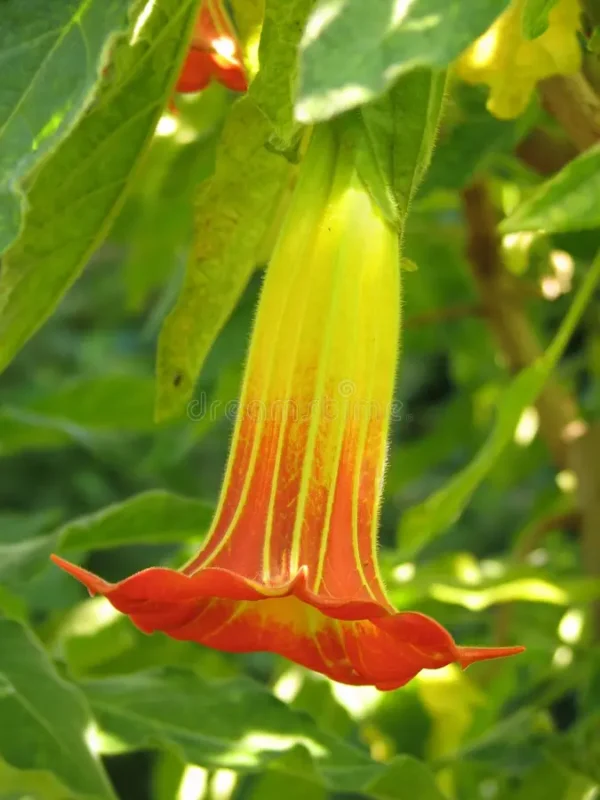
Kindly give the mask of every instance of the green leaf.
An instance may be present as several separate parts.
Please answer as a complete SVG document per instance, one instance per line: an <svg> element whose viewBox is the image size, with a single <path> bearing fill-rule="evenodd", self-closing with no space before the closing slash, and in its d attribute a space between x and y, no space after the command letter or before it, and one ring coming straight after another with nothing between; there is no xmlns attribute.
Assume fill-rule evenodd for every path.
<svg viewBox="0 0 600 800"><path fill-rule="evenodd" d="M366 788L369 797L379 800L403 800L410 797L420 800L445 800L437 786L433 775L429 768L411 756L402 755L395 758L388 764L384 773L369 784Z"/></svg>
<svg viewBox="0 0 600 800"><path fill-rule="evenodd" d="M265 0L228 0L227 4L231 11L238 37L245 51L248 49L248 44L252 45L252 38L260 31L264 16L264 12Z"/></svg>
<svg viewBox="0 0 600 800"><path fill-rule="evenodd" d="M28 450L39 450L57 448L69 444L74 438L78 438L82 431L74 426L65 425L65 421L45 418L22 409L8 406L0 408L0 456L5 456Z"/></svg>
<svg viewBox="0 0 600 800"><path fill-rule="evenodd" d="M480 0L476 3L467 3L462 0L410 0L400 3L395 0L343 0L333 3L328 0L320 0L308 21L301 49L300 87L296 104L296 118L305 123L327 119L383 94L401 74L420 66L444 68L487 29L509 4L509 0Z"/></svg>
<svg viewBox="0 0 600 800"><path fill-rule="evenodd" d="M56 539L60 550L80 550L105 549L131 544L179 543L202 536L210 524L214 507L207 503L183 497L161 490L152 490L134 496L126 501L112 505L93 514L81 517L68 523L51 536Z"/></svg>
<svg viewBox="0 0 600 800"><path fill-rule="evenodd" d="M169 668L81 683L103 731L123 743L123 749L136 749L159 745L173 750L187 762L210 768L230 768L238 771L255 772L264 768L276 753L300 744L311 754L320 780L339 791L351 791L371 780L381 769L365 753L323 733L307 715L293 711L260 685L246 679L233 679L207 682L192 672ZM295 779L298 758L291 757L279 764L279 768Z"/></svg>
<svg viewBox="0 0 600 800"><path fill-rule="evenodd" d="M185 776L186 764L180 759L168 751L157 755L152 772L152 787L151 800L172 800L178 795L182 780Z"/></svg>
<svg viewBox="0 0 600 800"><path fill-rule="evenodd" d="M588 272L554 340L540 359L517 375L504 391L499 401L495 425L490 435L473 460L446 485L422 503L409 509L401 518L398 535L399 545L405 555L417 552L426 544L453 524L459 518L474 492L487 475L512 439L523 410L534 403L550 374L560 359L600 277L600 254Z"/></svg>
<svg viewBox="0 0 600 800"><path fill-rule="evenodd" d="M151 376L129 375L123 374L81 379L70 382L51 394L47 394L27 407L30 411L41 416L65 420L77 426L90 429L122 430L127 429L136 430L153 427L152 410L152 402L153 380Z"/></svg>
<svg viewBox="0 0 600 800"><path fill-rule="evenodd" d="M0 542L4 543L9 542L18 542L44 533L56 526L60 520L62 515L59 510L49 510L33 513L0 513Z"/></svg>
<svg viewBox="0 0 600 800"><path fill-rule="evenodd" d="M11 543L0 543L0 583L10 588L17 588L21 586L43 568L48 565L48 560L53 548L55 541L54 537L44 536Z"/></svg>
<svg viewBox="0 0 600 800"><path fill-rule="evenodd" d="M17 595L11 592L4 586L0 582L0 613L9 618L24 622L27 620L27 609L23 600Z"/></svg>
<svg viewBox="0 0 600 800"><path fill-rule="evenodd" d="M213 343L235 306L256 264L257 253L274 214L277 201L280 197L290 166L284 158L269 151L266 146L273 129L251 97L243 97L235 103L225 124L217 156L216 170L213 178L201 187L196 206L195 248L188 267L184 285L175 307L164 323L158 346L156 416L160 420L182 413L190 398L201 367Z"/></svg>
<svg viewBox="0 0 600 800"><path fill-rule="evenodd" d="M14 542L0 543L0 583L17 588L47 566L49 557L52 552L100 550L135 544L177 544L201 538L209 527L213 512L213 506L204 502L183 497L161 490L152 490L134 496L123 502L111 505L95 513L83 516L71 521L50 534Z"/></svg>
<svg viewBox="0 0 600 800"><path fill-rule="evenodd" d="M48 564L48 559L52 549L53 538L44 534L57 524L60 516L55 510L30 514L0 514L0 588L19 590L24 586L22 585ZM13 599L19 602L19 598L13 598L7 595L4 605L0 598L0 607L10 616L15 616L12 612L16 608ZM7 613L7 608L11 608L11 613Z"/></svg>
<svg viewBox="0 0 600 800"><path fill-rule="evenodd" d="M153 411L154 380L150 377L134 375L109 375L96 378L85 378L73 381L26 404L0 407L0 454L5 455L31 449L41 449L65 446L75 441L89 444L95 434L123 431L142 431L154 428Z"/></svg>
<svg viewBox="0 0 600 800"><path fill-rule="evenodd" d="M597 201L600 190L600 144L581 154L566 166L556 175L544 183L506 219L500 224L500 230L505 233L527 230L542 230L551 233L597 228L600 224L600 206Z"/></svg>
<svg viewBox="0 0 600 800"><path fill-rule="evenodd" d="M101 241L118 210L152 135L177 75L198 6L197 0L157 0L133 44L126 40L116 45L113 68L105 77L94 105L69 136L36 173L27 192L28 212L24 231L18 242L7 252L0 275L0 371L4 369L18 351L54 310L63 295L79 275L92 252Z"/></svg>
<svg viewBox="0 0 600 800"><path fill-rule="evenodd" d="M266 0L264 19L261 35L259 54L260 69L249 90L251 96L270 122L273 129L273 144L281 150L289 147L298 128L293 111L293 91L297 81L298 50L301 38L309 13L314 5L314 0L288 0L284 3L279 0Z"/></svg>
<svg viewBox="0 0 600 800"><path fill-rule="evenodd" d="M451 110L442 123L442 127L434 158L423 185L423 193L440 188L454 190L460 189L467 184L477 171L483 170L491 159L497 154L511 153L523 134L529 115L524 115L515 120L499 120L489 113L486 107L488 93L481 87L457 82L452 88ZM456 115L457 119L452 122L447 118L451 115Z"/></svg>
<svg viewBox="0 0 600 800"><path fill-rule="evenodd" d="M270 762L253 785L250 794L251 800L278 800L284 796L287 800L327 800L328 795L321 779L317 772L309 751L301 745L297 745L278 758Z"/></svg>
<svg viewBox="0 0 600 800"><path fill-rule="evenodd" d="M92 94L114 34L126 28L129 0L18 0L3 0L0 33L0 72L3 76L0 92L0 254L16 239L23 225L24 205L20 182L68 134L92 98Z"/></svg>
<svg viewBox="0 0 600 800"><path fill-rule="evenodd" d="M544 754L543 761L526 775L518 791L513 793L514 800L592 800L597 793L597 785L588 778L567 768L556 760Z"/></svg>
<svg viewBox="0 0 600 800"><path fill-rule="evenodd" d="M525 0L522 12L521 26L522 34L525 39L532 40L542 35L549 28L549 14L559 0Z"/></svg>
<svg viewBox="0 0 600 800"><path fill-rule="evenodd" d="M25 628L16 622L0 618L0 720L0 757L9 765L19 770L49 770L75 796L102 799L114 797L107 778L99 763L86 746L85 737L92 723L87 705L79 690L59 677L42 648Z"/></svg>
<svg viewBox="0 0 600 800"><path fill-rule="evenodd" d="M50 771L37 771L31 770L23 771L14 769L0 759L0 800L76 800L74 795L63 785L57 779Z"/></svg>
<svg viewBox="0 0 600 800"><path fill-rule="evenodd" d="M397 213L402 221L408 213L409 206L428 168L435 143L445 90L446 72L418 69L399 77L392 90L381 99L363 106L361 112L370 147L359 149L359 172L377 200L383 194L382 186L391 191ZM376 165L375 171L368 165Z"/></svg>
<svg viewBox="0 0 600 800"><path fill-rule="evenodd" d="M181 146L174 144L170 150L165 172L158 181L152 174L138 184L133 202L140 205L142 210L130 233L128 255L123 267L129 308L140 311L155 292L167 284L166 294L179 288L179 282L175 283L182 258L182 251L186 252L191 240L192 228L192 201L196 187L200 181L205 180L213 171L218 130L214 129L194 141ZM166 161L163 148L156 147L164 141L155 140L150 156L160 163ZM210 93L214 95L213 89L222 89L217 83L210 86ZM201 96L208 94L206 89ZM151 394L153 400L154 389Z"/></svg>

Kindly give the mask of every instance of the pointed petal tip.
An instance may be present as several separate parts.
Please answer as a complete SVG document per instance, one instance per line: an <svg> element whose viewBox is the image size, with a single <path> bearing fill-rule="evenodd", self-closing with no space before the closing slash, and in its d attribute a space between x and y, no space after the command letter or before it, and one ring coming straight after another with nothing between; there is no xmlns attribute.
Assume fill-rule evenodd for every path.
<svg viewBox="0 0 600 800"><path fill-rule="evenodd" d="M514 646L510 647L458 647L458 661L462 668L464 669L476 662L512 656L523 652L527 649L522 646Z"/></svg>
<svg viewBox="0 0 600 800"><path fill-rule="evenodd" d="M85 569L66 560L55 554L51 554L50 558L53 563L77 579L84 585L92 595L106 593L112 585Z"/></svg>

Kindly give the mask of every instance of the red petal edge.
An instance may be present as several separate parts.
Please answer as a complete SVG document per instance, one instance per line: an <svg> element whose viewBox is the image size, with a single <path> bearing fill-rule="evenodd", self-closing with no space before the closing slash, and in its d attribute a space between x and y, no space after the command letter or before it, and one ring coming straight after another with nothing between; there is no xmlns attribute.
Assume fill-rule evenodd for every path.
<svg viewBox="0 0 600 800"><path fill-rule="evenodd" d="M392 690L404 685L424 669L437 669L456 662L464 669L474 662L519 654L525 647L483 648L457 646L448 632L433 619L417 612L392 613L376 602L334 599L316 595L308 589L307 569L303 568L289 584L273 587L265 586L223 569L205 568L190 576L165 568L149 568L114 585L78 566L52 554L53 562L83 583L91 593L105 596L116 609L128 615L139 629L147 633L161 631L176 639L192 641L220 650L231 652L271 651L342 683L357 685L373 685L382 690Z"/></svg>

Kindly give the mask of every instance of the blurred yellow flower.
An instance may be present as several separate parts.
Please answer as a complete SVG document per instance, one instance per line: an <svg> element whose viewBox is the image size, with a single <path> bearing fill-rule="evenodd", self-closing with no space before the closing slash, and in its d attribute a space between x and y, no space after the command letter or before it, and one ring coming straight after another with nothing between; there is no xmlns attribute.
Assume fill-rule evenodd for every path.
<svg viewBox="0 0 600 800"><path fill-rule="evenodd" d="M514 0L509 7L484 34L465 51L457 62L457 75L471 84L484 83L491 87L487 106L489 111L497 117L506 119L515 117L523 112L538 81L556 74L570 74L578 71L581 64L581 52L577 37L580 20L579 0L559 0L549 14L549 26L543 34L532 40L525 39L522 32L522 19L527 0Z"/></svg>

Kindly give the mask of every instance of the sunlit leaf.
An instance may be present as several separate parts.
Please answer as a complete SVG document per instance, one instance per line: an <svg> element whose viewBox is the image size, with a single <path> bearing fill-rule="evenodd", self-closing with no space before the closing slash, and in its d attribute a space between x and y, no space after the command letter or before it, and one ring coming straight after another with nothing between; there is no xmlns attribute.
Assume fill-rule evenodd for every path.
<svg viewBox="0 0 600 800"><path fill-rule="evenodd" d="M277 752L286 751L301 744L312 756L319 779L341 791L351 790L371 780L380 770L363 752L322 733L308 716L292 711L261 686L246 679L236 679L206 682L193 673L174 669L166 669L81 683L103 731L122 743L123 750L160 744L179 753L187 762L210 768L222 767L251 772L261 770ZM279 761L279 768L292 778L298 770L296 757Z"/></svg>
<svg viewBox="0 0 600 800"><path fill-rule="evenodd" d="M468 588L438 584L432 584L429 591L432 597L442 602L461 605L471 610L482 610L496 604L519 601L546 603L564 606L570 602L569 593L564 589L546 580L531 578L525 578L504 583L484 589Z"/></svg>
<svg viewBox="0 0 600 800"><path fill-rule="evenodd" d="M513 795L516 800L593 800L598 786L592 780L565 767L556 760L546 756L539 765L529 772L519 788Z"/></svg>
<svg viewBox="0 0 600 800"><path fill-rule="evenodd" d="M90 101L113 35L126 27L130 0L11 0L2 0L0 38L0 71L3 77L0 87L0 254L4 251L17 236L23 226L24 200L19 182L66 136Z"/></svg>
<svg viewBox="0 0 600 800"><path fill-rule="evenodd" d="M92 723L87 705L79 690L59 677L40 645L22 626L13 621L0 618L0 719L0 755L7 764L19 770L50 770L74 796L106 800L114 797L107 778L98 762L87 747L85 737Z"/></svg>
<svg viewBox="0 0 600 800"><path fill-rule="evenodd" d="M91 254L101 241L117 212L158 121L175 80L199 0L155 0L151 13L134 43L123 40L115 47L114 64L104 79L93 107L36 173L27 192L28 213L22 237L6 254L0 274L0 370L4 369L21 347L55 309L63 295L79 275Z"/></svg>
<svg viewBox="0 0 600 800"><path fill-rule="evenodd" d="M583 153L567 165L555 176L544 183L505 220L501 224L500 229L506 233L527 230L543 230L550 233L597 228L600 224L600 210L597 200L600 189L600 145Z"/></svg>
<svg viewBox="0 0 600 800"><path fill-rule="evenodd" d="M428 767L410 756L397 756L386 768L385 772L366 787L368 796L380 800L402 800L407 797L418 798L422 800L445 800L436 783L433 774Z"/></svg>
<svg viewBox="0 0 600 800"><path fill-rule="evenodd" d="M418 69L400 77L385 97L362 107L361 113L366 133L366 142L359 156L358 166L360 174L384 213L392 222L405 219L410 204L429 166L435 142L443 101L446 82L446 76L444 72L427 69Z"/></svg>
<svg viewBox="0 0 600 800"><path fill-rule="evenodd" d="M419 66L443 68L458 56L462 50L485 31L508 4L508 0L481 0L474 5L463 0L409 0L399 3L394 0L372 0L368 4L361 0L320 0L310 18L303 38L300 85L296 105L296 117L303 122L313 122L329 118L382 94L400 74Z"/></svg>
<svg viewBox="0 0 600 800"><path fill-rule="evenodd" d="M297 745L281 756L271 761L265 771L259 775L252 787L250 794L251 800L273 800L285 796L287 800L326 800L328 794L321 778L318 774L309 752L302 745Z"/></svg>
<svg viewBox="0 0 600 800"><path fill-rule="evenodd" d="M51 800L75 800L75 796L48 770L16 770L0 759L0 800Z"/></svg>
<svg viewBox="0 0 600 800"><path fill-rule="evenodd" d="M467 674L455 665L450 665L438 672L422 673L418 680L418 690L419 696L432 719L432 729L429 738L427 752L430 759L436 761L452 756L459 748L472 723L475 708L485 703L485 695L476 688L470 681ZM454 777L451 768L438 773L438 785L452 796L456 793Z"/></svg>
<svg viewBox="0 0 600 800"><path fill-rule="evenodd" d="M292 91L297 81L298 48L308 15L314 4L314 0L286 0L285 4L278 0L266 0L264 18L259 49L260 71L250 87L250 94L272 125L275 144L283 148L289 146L298 126L294 119Z"/></svg>

